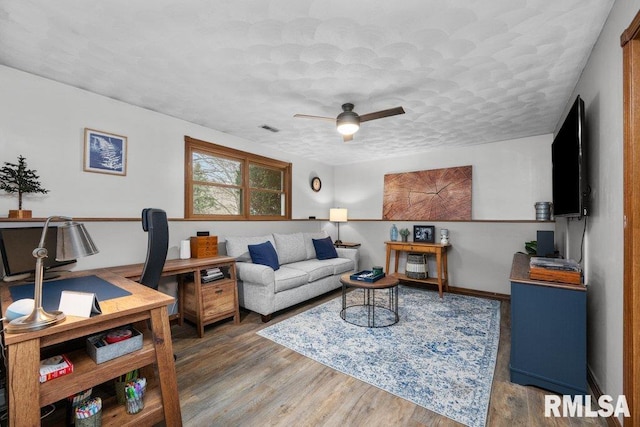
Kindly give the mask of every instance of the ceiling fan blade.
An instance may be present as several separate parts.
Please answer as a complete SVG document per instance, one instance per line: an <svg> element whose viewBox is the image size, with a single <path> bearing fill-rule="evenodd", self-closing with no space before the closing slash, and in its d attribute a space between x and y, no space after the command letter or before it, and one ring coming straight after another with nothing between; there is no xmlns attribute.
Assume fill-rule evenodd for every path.
<svg viewBox="0 0 640 427"><path fill-rule="evenodd" d="M344 142L348 142L353 140L353 134L349 135L343 135L343 140Z"/></svg>
<svg viewBox="0 0 640 427"><path fill-rule="evenodd" d="M295 113L294 118L301 118L312 119L328 121L335 123L336 119L327 117L310 115L300 114L296 114Z"/></svg>
<svg viewBox="0 0 640 427"><path fill-rule="evenodd" d="M362 115L360 115L360 122L364 122L368 121L387 117L406 113L402 107L395 107L397 108L388 109Z"/></svg>

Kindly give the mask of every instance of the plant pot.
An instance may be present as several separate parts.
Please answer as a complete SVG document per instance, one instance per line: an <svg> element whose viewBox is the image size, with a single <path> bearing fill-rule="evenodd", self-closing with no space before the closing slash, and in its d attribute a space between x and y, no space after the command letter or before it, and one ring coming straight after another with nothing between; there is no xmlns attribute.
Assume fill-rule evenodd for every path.
<svg viewBox="0 0 640 427"><path fill-rule="evenodd" d="M9 214L8 217L11 218L25 219L32 218L32 211L30 210L9 210Z"/></svg>
<svg viewBox="0 0 640 427"><path fill-rule="evenodd" d="M401 236L402 242L407 242L408 240L408 236Z"/></svg>

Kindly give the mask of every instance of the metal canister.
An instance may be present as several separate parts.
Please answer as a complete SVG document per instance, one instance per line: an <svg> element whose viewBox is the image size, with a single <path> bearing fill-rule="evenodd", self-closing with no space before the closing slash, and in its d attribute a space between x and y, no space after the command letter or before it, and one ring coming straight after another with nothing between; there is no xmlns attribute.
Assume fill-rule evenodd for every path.
<svg viewBox="0 0 640 427"><path fill-rule="evenodd" d="M538 202L534 204L536 211L536 220L540 221L549 220L551 219L552 203L550 202Z"/></svg>

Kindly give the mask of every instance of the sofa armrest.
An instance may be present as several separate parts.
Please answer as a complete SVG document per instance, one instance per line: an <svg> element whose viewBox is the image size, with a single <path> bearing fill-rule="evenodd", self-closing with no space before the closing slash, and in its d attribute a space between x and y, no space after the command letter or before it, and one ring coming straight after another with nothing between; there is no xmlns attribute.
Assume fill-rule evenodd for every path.
<svg viewBox="0 0 640 427"><path fill-rule="evenodd" d="M354 271L360 271L358 270L359 260L359 253L358 249L352 248L336 248L337 255L341 258L346 258L351 259L354 263Z"/></svg>
<svg viewBox="0 0 640 427"><path fill-rule="evenodd" d="M274 270L270 267L264 265L245 262L237 262L236 266L238 278L244 282L249 282L259 284L266 286L275 282L275 277Z"/></svg>

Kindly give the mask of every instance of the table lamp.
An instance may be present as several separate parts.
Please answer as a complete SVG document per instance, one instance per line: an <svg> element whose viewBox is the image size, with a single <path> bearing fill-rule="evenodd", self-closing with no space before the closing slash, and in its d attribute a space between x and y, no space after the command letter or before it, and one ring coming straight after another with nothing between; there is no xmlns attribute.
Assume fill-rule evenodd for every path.
<svg viewBox="0 0 640 427"><path fill-rule="evenodd" d="M50 216L45 222L38 247L34 249L32 253L36 260L34 291L34 307L31 314L14 319L7 326L6 333L18 333L43 329L65 319L65 315L62 311L46 312L42 306L42 292L44 268L43 259L48 256L48 252L44 245L47 230L50 222L55 221L64 221L63 225L58 227L57 235L56 260L65 261L96 254L98 250L83 225L72 220L72 218L59 216Z"/></svg>
<svg viewBox="0 0 640 427"><path fill-rule="evenodd" d="M331 208L330 210L329 221L337 223L337 229L338 239L334 242L337 244L341 244L342 242L340 239L340 222L347 222L348 210L345 208Z"/></svg>

